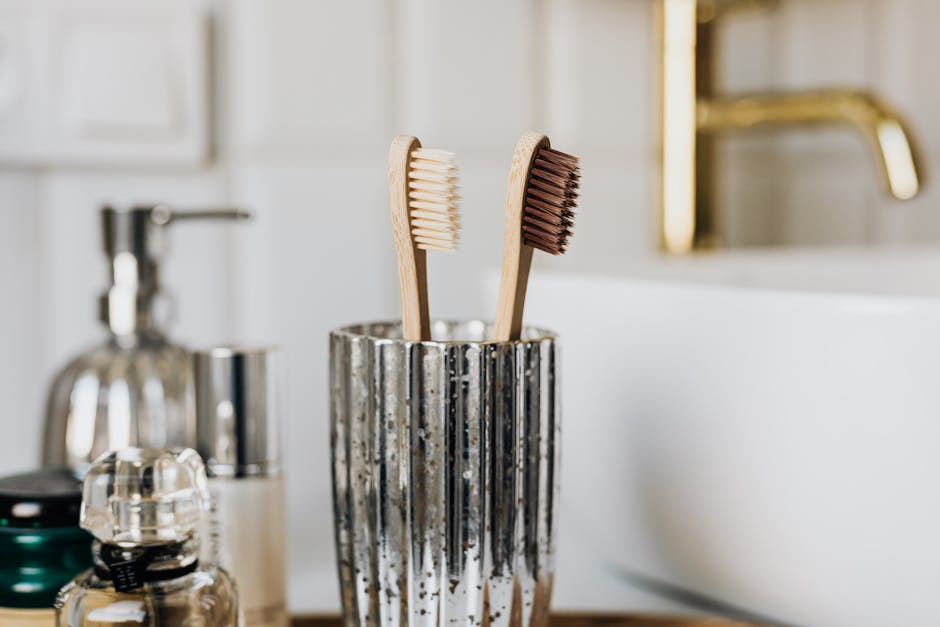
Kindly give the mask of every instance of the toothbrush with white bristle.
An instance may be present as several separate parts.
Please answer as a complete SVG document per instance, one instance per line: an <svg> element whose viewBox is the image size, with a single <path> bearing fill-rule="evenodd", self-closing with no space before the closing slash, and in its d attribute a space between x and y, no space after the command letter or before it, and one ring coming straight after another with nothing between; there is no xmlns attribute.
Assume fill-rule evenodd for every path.
<svg viewBox="0 0 940 627"><path fill-rule="evenodd" d="M388 174L389 178L389 201L398 260L402 306L402 335L405 340L426 341L431 339L428 301L426 251L453 251L458 247L460 223L457 167L454 153L442 150L422 148L419 140L414 136L400 135L392 143L389 154Z"/></svg>

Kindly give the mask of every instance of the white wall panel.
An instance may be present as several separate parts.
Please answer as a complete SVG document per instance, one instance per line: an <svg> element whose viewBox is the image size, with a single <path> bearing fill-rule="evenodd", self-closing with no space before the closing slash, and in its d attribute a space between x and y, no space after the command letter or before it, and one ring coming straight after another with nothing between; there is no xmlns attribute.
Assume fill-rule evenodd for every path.
<svg viewBox="0 0 940 627"><path fill-rule="evenodd" d="M0 474L32 468L38 460L43 397L37 385L41 370L40 361L43 325L40 291L40 267L43 255L39 243L39 225L36 207L36 177L30 174L0 172L0 396L3 400L3 410L0 419Z"/></svg>
<svg viewBox="0 0 940 627"><path fill-rule="evenodd" d="M851 245L867 241L869 210L874 197L881 193L874 165L865 153L865 147L860 140L857 153L839 158L831 154L811 154L798 156L789 152L786 170L786 193L779 208L778 227L782 242L797 242L803 245ZM873 170L870 177L860 177L857 173L866 168Z"/></svg>
<svg viewBox="0 0 940 627"><path fill-rule="evenodd" d="M391 113L389 95L391 81L389 3L378 0L363 2L288 0L233 0L229 34L231 91L235 141L241 153L322 150L322 157L340 157L354 149L383 149L389 138Z"/></svg>
<svg viewBox="0 0 940 627"><path fill-rule="evenodd" d="M780 245L784 240L785 234L780 226L784 218L782 204L786 197L789 180L783 172L786 162L774 145L775 137L760 133L752 134L742 134L725 138L718 144L717 153L722 173L721 178L714 183L719 210L719 218L726 245L734 247L743 247L759 245Z"/></svg>
<svg viewBox="0 0 940 627"><path fill-rule="evenodd" d="M717 24L717 73L721 90L736 93L766 89L773 85L778 63L776 28L777 24L776 13L772 8L760 7L723 17Z"/></svg>
<svg viewBox="0 0 940 627"><path fill-rule="evenodd" d="M460 159L462 219L461 242L458 250L450 253L432 252L428 254L429 304L432 318L453 318L460 319L475 318L494 319L495 313L480 298L479 288L481 277L489 273L497 273L502 261L505 196L508 182L508 170L514 146L510 144L504 147L505 156L488 160ZM395 308L395 316L400 318L400 310ZM398 297L395 293L395 306L398 307Z"/></svg>
<svg viewBox="0 0 940 627"><path fill-rule="evenodd" d="M653 32L653 3L649 1L625 2L614 0L550 0L541 7L544 28L539 37L539 54L540 80L537 105L546 130L556 142L569 146L569 150L587 151L602 150L633 158L650 157L654 135L651 123L654 103L650 89L653 84L655 66L652 62Z"/></svg>
<svg viewBox="0 0 940 627"><path fill-rule="evenodd" d="M42 26L41 12L36 9L36 5L28 0L6 0L0 4L0 39L3 43L4 66L0 72L0 134L6 146L17 146L28 147L42 124L44 111L43 102L47 97L50 86L36 78L43 75L41 44L45 39Z"/></svg>
<svg viewBox="0 0 940 627"><path fill-rule="evenodd" d="M395 23L397 72L394 92L397 130L417 135L429 146L449 147L467 154L470 150L500 155L525 131L535 124L536 45L534 0L507 2L499 0L442 3L434 0L401 0Z"/></svg>
<svg viewBox="0 0 940 627"><path fill-rule="evenodd" d="M65 0L1 0L0 5L0 41L5 55L0 72L0 162L29 166L95 165L120 169L132 164L140 166L187 167L202 165L208 154L207 117L208 113L207 26L204 3L187 0L147 0L131 3L114 0L92 0L78 4Z"/></svg>
<svg viewBox="0 0 940 627"><path fill-rule="evenodd" d="M280 345L287 351L288 369L285 452L289 510L291 606L294 611L334 611L339 603L332 540L332 506L330 484L328 392L328 331L334 327L359 321L398 317L397 276L386 201L385 174L381 164L364 167L314 167L304 164L280 164L239 168L234 196L257 211L256 225L237 234L241 249L233 262L240 337L249 342Z"/></svg>
<svg viewBox="0 0 940 627"><path fill-rule="evenodd" d="M785 0L776 4L773 19L777 20L776 47L779 86L794 89L828 87L834 85L865 86L871 83L871 71L873 60L872 34L873 36L872 10L876 0Z"/></svg>
<svg viewBox="0 0 940 627"><path fill-rule="evenodd" d="M726 245L737 247L780 243L784 236L780 230L781 204L786 194L786 160L781 153L779 134L747 132L721 138L717 145L717 157L721 175L714 183L719 210L718 219ZM771 8L761 7L727 16L716 25L717 88L720 93L730 95L767 90L775 87L779 63L778 45L779 15Z"/></svg>
<svg viewBox="0 0 940 627"><path fill-rule="evenodd" d="M653 115L654 97L650 89L654 83L653 45L653 2L619 2L615 0L551 0L541 5L542 29L539 36L539 66L538 105L545 132L551 137L554 147L582 157L581 195L571 247L563 258L536 257L539 264L577 270L591 269L605 271L624 267L625 260L653 251L655 242L653 169L656 163L654 147L657 135Z"/></svg>

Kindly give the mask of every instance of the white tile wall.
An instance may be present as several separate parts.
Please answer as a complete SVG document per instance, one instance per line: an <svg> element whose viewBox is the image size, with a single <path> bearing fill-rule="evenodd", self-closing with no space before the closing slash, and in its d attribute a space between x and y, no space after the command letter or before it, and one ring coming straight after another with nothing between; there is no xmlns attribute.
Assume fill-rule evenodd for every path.
<svg viewBox="0 0 940 627"><path fill-rule="evenodd" d="M542 11L545 27L539 42L541 65L538 106L547 130L555 142L573 151L602 151L643 161L651 156L654 134L651 127L653 100L649 87L655 70L650 61L650 52L653 45L652 2L622 2L615 0L551 0L544 3Z"/></svg>
<svg viewBox="0 0 940 627"><path fill-rule="evenodd" d="M0 356L0 394L3 400L3 415L0 419L0 443L0 465L6 470L34 465L39 452L40 423L36 414L42 402L43 393L40 389L43 371L42 346L39 342L46 318L42 314L42 302L39 260L34 253L40 241L40 224L34 208L38 200L38 183L36 175L19 172L2 172L0 176L0 276L0 321Z"/></svg>
<svg viewBox="0 0 940 627"><path fill-rule="evenodd" d="M393 82L391 48L392 23L388 3L377 0L353 3L294 0L232 0L229 26L232 84L225 95L234 114L231 134L240 155L250 157L299 151L326 159L356 156L361 152L382 151L392 130L390 96Z"/></svg>
<svg viewBox="0 0 940 627"><path fill-rule="evenodd" d="M35 463L46 377L70 354L99 337L95 300L106 279L95 210L102 199L159 200L184 205L243 204L257 213L250 226L175 226L165 277L179 304L174 336L194 343L234 340L280 343L288 349L290 365L288 473L291 516L293 607L299 610L332 610L337 606L329 518L326 395L326 329L347 321L397 316L396 280L385 206L385 150L393 133L418 133L426 144L459 150L465 202L465 246L459 255L432 258L433 312L449 316L490 316L478 286L499 264L506 172L516 137L530 127L548 131L556 146L584 157L584 192L574 244L567 258L540 263L584 271L629 268L633 260L654 255L655 142L652 44L652 0L539 0L436 3L429 0L368 1L216 0L214 98L217 158L210 168L188 171L96 171L45 169L0 172L0 394L5 400L0 439L0 473ZM940 52L934 30L940 8L927 0L780 0L776 12L736 16L723 27L725 77L728 90L856 85L880 89L909 117L930 164L940 152L939 92L929 62ZM731 241L744 244L902 244L940 241L939 193L932 188L911 204L885 200L866 146L847 130L739 137L725 142L726 176L719 184L728 209L726 222ZM573 580L558 596L576 605Z"/></svg>
<svg viewBox="0 0 940 627"><path fill-rule="evenodd" d="M431 0L401 0L393 25L396 34L394 96L398 129L424 138L426 144L457 149L463 155L483 151L488 157L510 153L519 134L535 124L536 52L535 2L531 0L442 3Z"/></svg>
<svg viewBox="0 0 940 627"><path fill-rule="evenodd" d="M766 16L778 26L774 38L777 74L774 78L775 86L792 89L828 87L834 85L850 85L864 87L873 83L871 70L873 59L871 42L873 33L873 9L877 0L785 0Z"/></svg>
<svg viewBox="0 0 940 627"><path fill-rule="evenodd" d="M289 557L292 579L292 604L308 610L332 609L337 597L332 541L328 407L327 329L361 320L394 318L396 313L394 296L397 284L394 265L380 262L395 255L384 222L385 178L380 164L375 167L324 166L313 168L303 163L245 167L233 189L236 196L257 210L257 223L239 234L239 254L233 265L235 275L241 335L248 342L283 345L288 351L288 419L285 456L289 509L289 531L294 545Z"/></svg>
<svg viewBox="0 0 940 627"><path fill-rule="evenodd" d="M461 159L461 169L463 217L460 251L453 253L432 253L429 262L429 306L433 317L468 318L492 318L495 314L480 297L479 286L482 274L500 265L503 248L502 230L504 222L504 208L508 170L512 148L510 144L509 154L497 159Z"/></svg>
<svg viewBox="0 0 940 627"><path fill-rule="evenodd" d="M4 58L0 76L0 164L34 167L48 165L173 167L205 165L208 154L207 48L207 0L144 0L130 4L117 0L90 0L77 5L66 0L0 0L0 37Z"/></svg>
<svg viewBox="0 0 940 627"><path fill-rule="evenodd" d="M619 2L615 0L551 0L542 6L544 29L539 44L542 58L539 103L545 129L556 147L582 157L582 198L576 224L577 235L564 259L539 259L544 265L581 269L603 269L618 260L653 253L658 236L654 220L655 180L651 166L655 155L656 130L653 121L654 97L650 90L655 74L650 55L654 42L652 28L653 19L652 2Z"/></svg>

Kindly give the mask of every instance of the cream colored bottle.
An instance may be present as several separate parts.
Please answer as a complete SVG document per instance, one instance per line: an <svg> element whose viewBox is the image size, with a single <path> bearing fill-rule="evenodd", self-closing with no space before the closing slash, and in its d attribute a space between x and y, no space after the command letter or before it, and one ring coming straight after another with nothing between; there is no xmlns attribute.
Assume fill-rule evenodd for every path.
<svg viewBox="0 0 940 627"><path fill-rule="evenodd" d="M210 557L234 576L246 627L288 627L289 619L286 597L286 539L285 494L280 462L279 407L283 355L271 349L213 348L194 353L197 441L199 450L207 465L212 506L209 522L212 541Z"/></svg>

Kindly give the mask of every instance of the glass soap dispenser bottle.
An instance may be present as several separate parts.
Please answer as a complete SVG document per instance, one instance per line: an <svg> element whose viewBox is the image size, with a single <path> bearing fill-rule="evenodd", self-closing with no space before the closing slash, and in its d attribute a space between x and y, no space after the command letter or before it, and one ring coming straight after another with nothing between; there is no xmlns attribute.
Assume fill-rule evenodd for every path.
<svg viewBox="0 0 940 627"><path fill-rule="evenodd" d="M57 374L50 389L46 412L42 454L44 466L67 466L82 472L102 453L131 446L152 447L193 446L195 442L193 383L189 351L169 341L164 332L160 312L168 310L161 293L160 265L165 249L166 227L175 222L197 219L237 220L249 217L248 213L236 210L177 211L161 204L127 209L101 208L101 223L104 249L110 266L111 285L100 297L99 317L111 333L105 342L76 357Z"/></svg>
<svg viewBox="0 0 940 627"><path fill-rule="evenodd" d="M192 449L150 449L129 448L101 456L91 467L84 480L81 525L95 536L92 551L94 567L74 579L61 590L56 601L56 626L63 627L234 627L238 624L238 609L235 585L227 573L214 565L200 562L200 532L204 527L209 498L205 468L200 456Z"/></svg>

